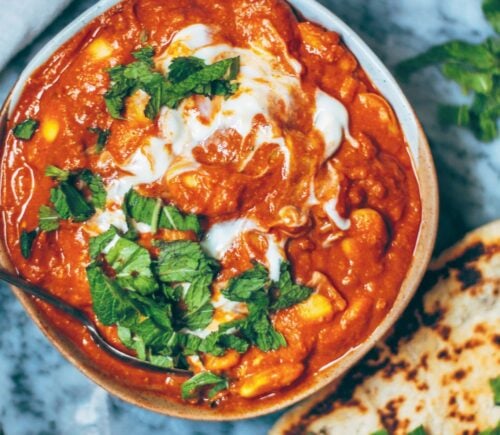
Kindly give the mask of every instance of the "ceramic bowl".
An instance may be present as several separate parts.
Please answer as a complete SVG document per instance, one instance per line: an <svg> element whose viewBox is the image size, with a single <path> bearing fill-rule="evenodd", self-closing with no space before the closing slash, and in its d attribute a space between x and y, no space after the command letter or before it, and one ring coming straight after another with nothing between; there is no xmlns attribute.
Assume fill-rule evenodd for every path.
<svg viewBox="0 0 500 435"><path fill-rule="evenodd" d="M416 115L393 77L383 64L358 35L333 13L313 0L288 0L297 12L307 19L339 33L345 43L354 54L374 84L391 104L399 120L409 145L420 189L422 204L422 223L412 263L392 309L384 320L364 342L339 360L317 374L312 382L291 396L287 395L271 404L257 401L245 410L225 411L195 408L187 404L178 404L156 394L131 388L96 366L83 352L50 324L33 299L13 287L14 292L35 322L60 352L86 375L111 393L128 402L163 414L192 419L215 420L230 420L254 417L273 412L299 401L337 380L380 340L401 314L409 302L420 282L430 259L434 244L438 217L438 191L435 171L429 147ZM49 42L26 67L5 103L1 112L0 125L4 126L20 95L26 82L35 70L41 65L62 45L92 20L120 1L118 0L101 0L76 19ZM0 245L0 266L13 270L4 247Z"/></svg>

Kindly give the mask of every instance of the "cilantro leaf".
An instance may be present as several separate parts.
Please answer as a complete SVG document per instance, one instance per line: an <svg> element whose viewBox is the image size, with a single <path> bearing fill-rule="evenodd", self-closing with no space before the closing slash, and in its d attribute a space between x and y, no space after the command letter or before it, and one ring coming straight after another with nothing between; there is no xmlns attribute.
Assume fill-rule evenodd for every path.
<svg viewBox="0 0 500 435"><path fill-rule="evenodd" d="M70 175L70 171L64 170L52 165L50 165L46 167L45 171L45 175L54 179L60 182L67 181Z"/></svg>
<svg viewBox="0 0 500 435"><path fill-rule="evenodd" d="M496 406L500 406L500 376L497 377L492 379L490 379L489 383L493 393L494 399L494 403Z"/></svg>
<svg viewBox="0 0 500 435"><path fill-rule="evenodd" d="M52 208L44 205L42 205L39 210L39 227L41 231L49 232L57 230L59 227L59 222L60 218L58 213Z"/></svg>
<svg viewBox="0 0 500 435"><path fill-rule="evenodd" d="M219 266L216 260L207 256L198 243L184 240L179 241L160 243L160 254L158 260L158 275L160 280L164 282L193 282L199 275L209 274L213 275L218 270Z"/></svg>
<svg viewBox="0 0 500 435"><path fill-rule="evenodd" d="M22 256L26 259L29 259L31 255L32 246L35 239L38 234L38 230L35 229L35 230L28 232L24 230L23 229L20 238L20 248Z"/></svg>
<svg viewBox="0 0 500 435"><path fill-rule="evenodd" d="M89 243L89 254L91 259L95 259L111 242L118 234L115 227L110 227L110 229L96 237L90 238Z"/></svg>
<svg viewBox="0 0 500 435"><path fill-rule="evenodd" d="M78 179L84 182L87 186L91 193L91 197L90 201L94 207L104 209L106 204L107 194L101 177L97 174L92 173L89 169L83 169L77 176Z"/></svg>
<svg viewBox="0 0 500 435"><path fill-rule="evenodd" d="M106 261L116 274L116 282L123 288L139 292L144 295L149 294L159 289L158 284L151 270L151 258L149 252L144 248L130 240L121 237L105 256Z"/></svg>
<svg viewBox="0 0 500 435"><path fill-rule="evenodd" d="M90 132L97 135L96 147L96 151L99 153L103 150L108 140L111 133L111 129L102 129L98 127L92 127L88 128L89 133Z"/></svg>
<svg viewBox="0 0 500 435"><path fill-rule="evenodd" d="M208 386L213 386L206 395L210 398L214 397L218 392L229 387L227 379L214 374L208 371L206 371L197 374L182 384L181 391L182 398L185 400L196 398L201 388Z"/></svg>
<svg viewBox="0 0 500 435"><path fill-rule="evenodd" d="M271 309L276 310L284 309L303 301L309 297L312 292L311 288L293 283L290 271L290 264L284 261L281 265L280 276L278 286L279 290L276 298L271 305Z"/></svg>
<svg viewBox="0 0 500 435"><path fill-rule="evenodd" d="M17 139L24 140L30 140L33 136L39 126L39 122L33 119L29 118L24 121L16 125L13 129L13 134Z"/></svg>

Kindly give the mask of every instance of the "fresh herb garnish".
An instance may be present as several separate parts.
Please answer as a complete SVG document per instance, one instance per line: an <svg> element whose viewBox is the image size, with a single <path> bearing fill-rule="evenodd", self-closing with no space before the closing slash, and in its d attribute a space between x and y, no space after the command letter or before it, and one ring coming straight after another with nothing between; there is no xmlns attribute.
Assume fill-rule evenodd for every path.
<svg viewBox="0 0 500 435"><path fill-rule="evenodd" d="M495 428L487 429L483 431L480 432L479 435L500 435L500 421L499 421L496 426Z"/></svg>
<svg viewBox="0 0 500 435"><path fill-rule="evenodd" d="M219 392L228 388L228 383L227 379L216 375L208 371L206 371L197 374L187 381L182 384L181 390L182 398L185 400L196 398L200 389L208 386L212 387L207 392L207 398L212 398Z"/></svg>
<svg viewBox="0 0 500 435"><path fill-rule="evenodd" d="M17 139L26 140L30 140L33 136L39 126L39 122L33 119L29 118L24 121L16 125L13 129L13 134Z"/></svg>
<svg viewBox="0 0 500 435"><path fill-rule="evenodd" d="M471 105L440 105L439 110L439 117L442 124L463 126L471 129L478 139L485 142L490 142L498 137L497 125L500 113L500 41L497 35L479 44L474 44L462 41L452 41L434 47L426 52L399 64L396 71L404 80L415 72L430 65L442 64L441 71L445 77L459 84L464 93L473 93L474 97ZM483 5L483 10L487 19L498 34L500 25L500 8L498 0L484 0Z"/></svg>
<svg viewBox="0 0 500 435"><path fill-rule="evenodd" d="M54 209L48 206L42 205L39 210L39 229L42 231L49 232L57 230L59 227L60 216Z"/></svg>
<svg viewBox="0 0 500 435"><path fill-rule="evenodd" d="M67 181L70 175L70 171L61 169L53 165L50 165L46 167L45 171L45 175L54 179L60 182Z"/></svg>
<svg viewBox="0 0 500 435"><path fill-rule="evenodd" d="M371 435L389 435L389 432L385 429L381 429L379 430L378 430L370 434Z"/></svg>
<svg viewBox="0 0 500 435"><path fill-rule="evenodd" d="M102 179L99 175L92 173L89 169L85 169L77 173L77 179L84 182L88 188L91 194L90 201L93 206L97 208L104 209L106 204L107 194Z"/></svg>
<svg viewBox="0 0 500 435"><path fill-rule="evenodd" d="M213 276L218 270L219 266L216 260L206 255L199 243L186 240L181 240L177 241L160 243L160 247L161 251L158 260L158 266L157 271L159 279L164 282L187 282L191 283L200 276L207 275Z"/></svg>
<svg viewBox="0 0 500 435"><path fill-rule="evenodd" d="M500 406L500 376L497 377L492 379L490 379L489 383L493 393L494 403L496 406Z"/></svg>
<svg viewBox="0 0 500 435"><path fill-rule="evenodd" d="M88 220L95 212L94 207L85 200L81 192L75 187L67 182L63 182L51 190L51 199L55 209L63 219L67 219L71 217L75 222L82 222Z"/></svg>
<svg viewBox="0 0 500 435"><path fill-rule="evenodd" d="M195 94L203 95L211 97L217 95L229 96L236 91L237 85L230 82L236 78L239 71L239 57L223 60L207 66L203 60L191 57L174 59L171 66L167 77L154 70L154 50L149 46L133 53L136 61L126 65L122 65L111 68L108 72L111 82L111 86L104 96L108 111L113 118L121 119L126 98L138 90L146 92L150 97L144 114L149 118L154 120L163 105L175 109L183 99Z"/></svg>
<svg viewBox="0 0 500 435"><path fill-rule="evenodd" d="M87 130L90 132L97 135L97 139L95 147L96 152L102 152L108 140L111 133L111 130L107 129L102 129L98 127L91 127Z"/></svg>
<svg viewBox="0 0 500 435"><path fill-rule="evenodd" d="M423 426L424 425L421 425L419 426L408 433L408 435L427 435L427 434Z"/></svg>
<svg viewBox="0 0 500 435"><path fill-rule="evenodd" d="M32 246L35 239L38 233L38 230L35 230L28 232L24 230L23 229L20 238L20 247L22 256L26 259L29 259L31 255Z"/></svg>
<svg viewBox="0 0 500 435"><path fill-rule="evenodd" d="M183 231L192 231L199 236L201 232L201 227L200 222L197 216L193 214L183 214L174 205L164 205L160 199L145 197L132 189L125 195L124 205L124 209L127 216L133 219L137 222L145 223L151 226L151 230L154 234L158 228L169 229Z"/></svg>
<svg viewBox="0 0 500 435"><path fill-rule="evenodd" d="M313 293L311 288L293 283L290 270L290 264L284 261L281 265L280 276L274 300L271 305L271 309L276 310L285 309L305 300Z"/></svg>

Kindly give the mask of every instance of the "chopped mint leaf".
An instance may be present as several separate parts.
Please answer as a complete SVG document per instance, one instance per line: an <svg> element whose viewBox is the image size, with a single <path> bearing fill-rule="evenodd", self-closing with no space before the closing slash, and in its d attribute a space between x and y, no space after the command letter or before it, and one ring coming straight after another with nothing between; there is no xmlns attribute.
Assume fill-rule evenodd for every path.
<svg viewBox="0 0 500 435"><path fill-rule="evenodd" d="M89 254L91 259L95 259L111 242L118 234L115 227L110 227L110 229L96 237L90 238L89 243Z"/></svg>
<svg viewBox="0 0 500 435"><path fill-rule="evenodd" d="M215 259L208 257L203 251L198 243L184 240L160 243L160 254L158 260L158 275L160 280L164 282L192 282L201 275L208 274L213 275L218 270L219 266Z"/></svg>
<svg viewBox="0 0 500 435"><path fill-rule="evenodd" d="M493 394L494 398L494 403L496 406L500 406L500 376L499 376L495 378L494 378L489 381Z"/></svg>
<svg viewBox="0 0 500 435"><path fill-rule="evenodd" d="M241 330L245 338L246 338L253 343L263 351L266 352L277 349L281 347L286 347L287 343L283 335L275 329L266 311L260 307L253 305L249 305L249 314L244 325Z"/></svg>
<svg viewBox="0 0 500 435"><path fill-rule="evenodd" d="M87 276L89 283L93 304L93 308L94 312L101 323L108 326L113 325L135 314L135 309L129 302L125 291L121 289L117 282L106 276L99 266L93 263L87 267Z"/></svg>
<svg viewBox="0 0 500 435"><path fill-rule="evenodd" d="M71 215L70 209L64 193L60 187L50 189L50 200L54 206L55 210L62 219L69 219Z"/></svg>
<svg viewBox="0 0 500 435"><path fill-rule="evenodd" d="M59 227L59 223L60 217L58 213L52 208L48 206L42 205L39 210L39 227L41 231L49 232L57 230Z"/></svg>
<svg viewBox="0 0 500 435"><path fill-rule="evenodd" d="M284 261L281 265L280 276L278 286L278 292L276 298L270 307L274 310L279 310L284 309L303 301L311 295L312 291L310 288L293 283L290 270L290 264Z"/></svg>
<svg viewBox="0 0 500 435"><path fill-rule="evenodd" d="M175 206L170 205L162 207L159 222L160 228L172 229L182 231L192 231L198 235L202 234L201 233L201 227L200 222L197 216L193 214L189 214L185 215L180 212Z"/></svg>
<svg viewBox="0 0 500 435"><path fill-rule="evenodd" d="M35 239L38 234L38 230L35 230L28 232L24 230L23 229L20 238L20 248L22 256L26 259L29 259L31 256L31 252L33 243Z"/></svg>
<svg viewBox="0 0 500 435"><path fill-rule="evenodd" d="M268 298L267 291L270 284L269 275L267 269L259 263L255 262L253 268L230 280L227 288L222 292L225 297L231 301L246 302L252 302L267 306L268 304Z"/></svg>
<svg viewBox="0 0 500 435"><path fill-rule="evenodd" d="M106 204L107 194L101 177L97 174L92 173L89 169L84 169L78 174L78 178L86 184L91 193L91 197L90 201L95 208L104 209Z"/></svg>
<svg viewBox="0 0 500 435"><path fill-rule="evenodd" d="M207 66L204 60L196 57L179 57L174 59L173 59L169 67L168 79L173 83L178 83L184 80L191 75L196 72L201 70Z"/></svg>
<svg viewBox="0 0 500 435"><path fill-rule="evenodd" d="M136 60L145 62L152 66L154 65L153 60L153 58L155 53L153 47L149 46L146 46L132 53L132 55Z"/></svg>
<svg viewBox="0 0 500 435"><path fill-rule="evenodd" d="M97 135L96 147L96 151L98 152L102 152L108 140L111 133L111 130L107 129L102 129L98 127L91 127L87 130L90 132Z"/></svg>
<svg viewBox="0 0 500 435"><path fill-rule="evenodd" d="M66 170L63 170L55 166L51 165L50 165L46 167L45 171L45 175L54 179L60 182L67 181L70 175L70 171Z"/></svg>
<svg viewBox="0 0 500 435"><path fill-rule="evenodd" d="M207 371L197 374L182 384L181 391L182 397L184 400L193 399L197 397L199 390L210 385L212 387L207 394L209 398L213 397L220 391L228 388L228 381L224 378Z"/></svg>
<svg viewBox="0 0 500 435"><path fill-rule="evenodd" d="M151 270L151 258L149 252L144 248L130 240L121 237L105 256L106 261L116 274L116 281L122 288L138 292L145 295L155 292L159 287L157 282Z"/></svg>
<svg viewBox="0 0 500 435"><path fill-rule="evenodd" d="M427 435L427 434L423 426L424 425L421 425L419 426L407 434L409 435Z"/></svg>
<svg viewBox="0 0 500 435"><path fill-rule="evenodd" d="M81 222L90 218L95 212L94 208L86 202L81 193L73 186L67 182L62 182L59 186L51 191L58 191L57 195L58 201L57 203L53 201L56 210L62 218L66 219L69 211L69 214L75 222ZM66 204L62 204L63 201Z"/></svg>
<svg viewBox="0 0 500 435"><path fill-rule="evenodd" d="M33 136L39 126L39 122L33 119L29 118L24 121L16 125L13 129L13 134L17 139L24 140L30 140Z"/></svg>
<svg viewBox="0 0 500 435"><path fill-rule="evenodd" d="M145 197L132 189L127 192L124 201L124 208L126 215L138 222L144 223L153 227L155 223L158 223L161 209L161 201L153 198Z"/></svg>
<svg viewBox="0 0 500 435"><path fill-rule="evenodd" d="M500 2L497 0L484 0L482 6L483 12L485 16L491 25L494 29L496 33L500 33Z"/></svg>

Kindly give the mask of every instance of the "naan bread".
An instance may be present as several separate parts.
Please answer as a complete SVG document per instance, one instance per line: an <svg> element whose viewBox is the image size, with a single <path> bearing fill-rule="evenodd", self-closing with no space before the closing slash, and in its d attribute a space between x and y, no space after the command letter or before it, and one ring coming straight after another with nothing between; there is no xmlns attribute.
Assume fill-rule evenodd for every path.
<svg viewBox="0 0 500 435"><path fill-rule="evenodd" d="M500 220L471 233L462 241L444 253L432 263L420 290L386 342L377 346L368 356L345 377L333 393L322 393L284 415L271 431L272 435L282 434L291 435L345 435L367 435L384 428L391 434L404 435L422 424L428 435L471 435L496 426L500 419L500 406L495 406L489 380L500 375Z"/></svg>

